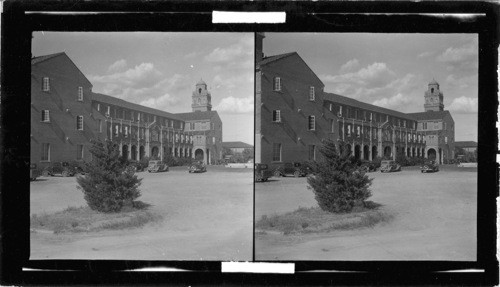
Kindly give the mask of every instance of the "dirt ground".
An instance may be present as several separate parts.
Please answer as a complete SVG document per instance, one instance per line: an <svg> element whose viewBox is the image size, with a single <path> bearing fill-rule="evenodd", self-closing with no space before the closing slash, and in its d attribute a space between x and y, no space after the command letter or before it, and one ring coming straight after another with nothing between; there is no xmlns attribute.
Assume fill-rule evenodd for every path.
<svg viewBox="0 0 500 287"><path fill-rule="evenodd" d="M223 167L209 166L207 173L189 174L186 167L173 168L168 172L152 174L145 172L137 173L143 179L141 189L142 196L138 200L152 204L152 209L164 215L164 221L158 224L153 224L137 229L81 233L73 233L56 235L49 232L31 232L31 259L120 259L143 260L235 260L240 261L252 259L253 227L253 169L227 169ZM77 190L75 178L49 177L42 177L30 185L30 214L38 214L44 212L51 213L72 206L76 207L86 205L81 191Z"/></svg>
<svg viewBox="0 0 500 287"><path fill-rule="evenodd" d="M255 251L256 260L348 260L352 261L371 260L453 260L476 261L477 169L467 169L450 166L441 166L441 170L436 173L423 174L415 167L404 169L400 172L383 174L379 172L368 173L374 180L371 188L373 196L369 199L383 205L382 209L395 215L394 221L364 229L333 232L324 234L286 235L278 233L256 234ZM317 206L313 192L308 190L305 178L273 178L271 182L255 184L255 214L257 221L263 215L277 214L295 210L300 206L305 207Z"/></svg>

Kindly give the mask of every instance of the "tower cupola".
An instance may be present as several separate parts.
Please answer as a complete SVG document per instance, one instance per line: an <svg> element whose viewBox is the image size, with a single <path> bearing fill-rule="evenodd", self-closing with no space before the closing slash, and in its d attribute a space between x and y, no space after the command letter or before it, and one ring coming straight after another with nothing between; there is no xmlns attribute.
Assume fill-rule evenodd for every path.
<svg viewBox="0 0 500 287"><path fill-rule="evenodd" d="M440 87L438 82L434 79L428 84L428 90L426 91L424 95L425 101L424 108L426 112L429 111L444 111L443 94L440 90Z"/></svg>

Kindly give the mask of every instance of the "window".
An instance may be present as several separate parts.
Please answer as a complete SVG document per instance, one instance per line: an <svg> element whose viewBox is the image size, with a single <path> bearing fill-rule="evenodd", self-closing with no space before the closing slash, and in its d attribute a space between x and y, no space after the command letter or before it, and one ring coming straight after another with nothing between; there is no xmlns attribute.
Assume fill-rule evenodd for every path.
<svg viewBox="0 0 500 287"><path fill-rule="evenodd" d="M100 111L100 104L98 102L97 107L97 111Z"/></svg>
<svg viewBox="0 0 500 287"><path fill-rule="evenodd" d="M211 130L214 130L215 128L215 124L213 123L211 123Z"/></svg>
<svg viewBox="0 0 500 287"><path fill-rule="evenodd" d="M42 122L50 122L50 115L49 110L42 110Z"/></svg>
<svg viewBox="0 0 500 287"><path fill-rule="evenodd" d="M330 120L331 128L331 133L334 133L334 120L332 119Z"/></svg>
<svg viewBox="0 0 500 287"><path fill-rule="evenodd" d="M315 145L309 145L309 160L314 160L316 159L315 155L316 155Z"/></svg>
<svg viewBox="0 0 500 287"><path fill-rule="evenodd" d="M329 110L332 111L333 109L333 105L331 102L329 105Z"/></svg>
<svg viewBox="0 0 500 287"><path fill-rule="evenodd" d="M338 115L340 117L342 117L342 106L339 106L339 110Z"/></svg>
<svg viewBox="0 0 500 287"><path fill-rule="evenodd" d="M50 79L47 77L43 77L42 90L42 91L47 92L51 91L50 90Z"/></svg>
<svg viewBox="0 0 500 287"><path fill-rule="evenodd" d="M128 137L128 128L126 125L125 128L124 133L125 137Z"/></svg>
<svg viewBox="0 0 500 287"><path fill-rule="evenodd" d="M141 118L141 114L139 113L137 113L137 121L140 122Z"/></svg>
<svg viewBox="0 0 500 287"><path fill-rule="evenodd" d="M423 130L427 130L427 122L423 122Z"/></svg>
<svg viewBox="0 0 500 287"><path fill-rule="evenodd" d="M79 160L83 159L84 147L83 145L78 144L77 147L77 154L76 159Z"/></svg>
<svg viewBox="0 0 500 287"><path fill-rule="evenodd" d="M359 126L357 126L356 134L358 138L361 136L361 127Z"/></svg>
<svg viewBox="0 0 500 287"><path fill-rule="evenodd" d="M308 117L308 129L314 131L315 129L315 117L316 116L312 115Z"/></svg>
<svg viewBox="0 0 500 287"><path fill-rule="evenodd" d="M83 116L77 116L77 130L83 130Z"/></svg>
<svg viewBox="0 0 500 287"><path fill-rule="evenodd" d="M115 136L118 136L119 132L119 126L117 125L115 125Z"/></svg>
<svg viewBox="0 0 500 287"><path fill-rule="evenodd" d="M50 161L50 144L48 143L42 143L41 160L42 161Z"/></svg>
<svg viewBox="0 0 500 287"><path fill-rule="evenodd" d="M439 129L439 123L438 122L434 122L434 128L435 130Z"/></svg>
<svg viewBox="0 0 500 287"><path fill-rule="evenodd" d="M102 120L100 119L98 119L98 131L101 132L102 132Z"/></svg>
<svg viewBox="0 0 500 287"><path fill-rule="evenodd" d="M446 121L444 124L444 128L442 129L446 130Z"/></svg>
<svg viewBox="0 0 500 287"><path fill-rule="evenodd" d="M78 101L83 101L83 87L78 87Z"/></svg>
<svg viewBox="0 0 500 287"><path fill-rule="evenodd" d="M273 161L281 161L281 144L279 143L273 143Z"/></svg>
<svg viewBox="0 0 500 287"><path fill-rule="evenodd" d="M280 77L275 77L273 81L273 90L276 91L281 91L282 86L281 85L281 81Z"/></svg>
<svg viewBox="0 0 500 287"><path fill-rule="evenodd" d="M109 118L110 114L110 106L107 106L107 109L106 116L108 116Z"/></svg>
<svg viewBox="0 0 500 287"><path fill-rule="evenodd" d="M273 122L281 122L281 117L280 110L274 110L273 113Z"/></svg>
<svg viewBox="0 0 500 287"><path fill-rule="evenodd" d="M350 136L351 134L351 125L347 125L347 136Z"/></svg>
<svg viewBox="0 0 500 287"><path fill-rule="evenodd" d="M309 92L309 99L310 101L314 101L315 99L315 91L314 86L311 86Z"/></svg>
<svg viewBox="0 0 500 287"><path fill-rule="evenodd" d="M195 123L190 123L190 130L195 130Z"/></svg>

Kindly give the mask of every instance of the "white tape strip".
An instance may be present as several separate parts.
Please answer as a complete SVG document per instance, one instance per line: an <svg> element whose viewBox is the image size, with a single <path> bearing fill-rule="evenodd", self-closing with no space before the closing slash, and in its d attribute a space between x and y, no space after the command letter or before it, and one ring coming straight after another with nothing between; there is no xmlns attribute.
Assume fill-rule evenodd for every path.
<svg viewBox="0 0 500 287"><path fill-rule="evenodd" d="M212 23L286 23L286 12L233 12L213 11L212 16Z"/></svg>
<svg viewBox="0 0 500 287"><path fill-rule="evenodd" d="M278 263L256 262L222 262L221 271L224 273L273 273L290 274L294 274L295 270L294 267L295 267L294 263Z"/></svg>

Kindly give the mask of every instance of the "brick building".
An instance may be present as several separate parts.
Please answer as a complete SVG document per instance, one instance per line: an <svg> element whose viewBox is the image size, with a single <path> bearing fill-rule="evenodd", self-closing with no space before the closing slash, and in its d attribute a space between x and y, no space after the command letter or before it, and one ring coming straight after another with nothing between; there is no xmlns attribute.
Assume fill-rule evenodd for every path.
<svg viewBox="0 0 500 287"><path fill-rule="evenodd" d="M442 164L455 157L455 132L454 121L449 111L444 110L443 98L443 94L437 81L433 80L428 85L428 89L424 94L425 102L424 106L425 112L415 113L410 113L409 115L415 118L418 122L417 130L424 133L426 143L425 156L429 158L436 158L437 161Z"/></svg>
<svg viewBox="0 0 500 287"><path fill-rule="evenodd" d="M175 114L135 104L113 97L92 92L92 85L64 52L32 58L31 80L31 162L36 163L42 168L51 162L81 160L89 161L91 156L89 150L92 139L111 140L118 145L122 154L129 159L139 160L145 156L159 158L163 158L167 155L184 158L196 158L196 148L201 146L195 143L195 137L199 135L196 130L188 128L185 120L190 114L203 115L214 123L212 134L217 135L218 141L222 143L222 123L216 111ZM204 162L209 162L210 157L206 157Z"/></svg>
<svg viewBox="0 0 500 287"><path fill-rule="evenodd" d="M318 156L318 149L326 139L346 142L353 156L360 159L373 160L376 156L395 159L397 154L404 154L409 157L422 157L426 156L424 133L417 131L417 120L411 115L354 100L343 96L324 92L324 84L296 52L266 57L262 54L262 41L265 36L261 33L257 33L256 46L256 112L255 127L256 131L255 146L256 162L269 163L315 160Z"/></svg>

